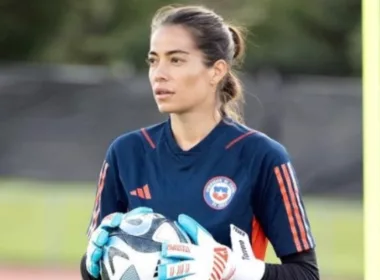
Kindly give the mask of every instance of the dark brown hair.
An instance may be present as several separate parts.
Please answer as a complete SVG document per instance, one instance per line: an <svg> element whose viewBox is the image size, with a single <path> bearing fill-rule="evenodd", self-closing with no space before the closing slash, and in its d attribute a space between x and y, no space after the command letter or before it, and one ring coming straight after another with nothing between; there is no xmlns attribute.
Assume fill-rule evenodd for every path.
<svg viewBox="0 0 380 280"><path fill-rule="evenodd" d="M240 65L244 56L245 48L245 43L242 29L227 23L222 17L211 10L201 6L165 6L157 11L152 21L151 28L152 32L162 25L182 25L190 31L198 48L203 52L205 66L209 67L213 66L215 62L221 59L225 60L230 66L230 70L220 84L218 92L220 96L221 105L220 110L223 117L229 117L238 122L243 122L241 110L241 106L244 101L241 82L234 72L234 67Z"/></svg>

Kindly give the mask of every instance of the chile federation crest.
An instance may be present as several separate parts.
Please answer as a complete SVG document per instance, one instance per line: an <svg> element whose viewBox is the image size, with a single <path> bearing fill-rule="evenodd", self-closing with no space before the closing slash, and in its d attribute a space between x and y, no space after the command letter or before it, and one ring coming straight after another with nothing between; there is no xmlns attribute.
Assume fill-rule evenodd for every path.
<svg viewBox="0 0 380 280"><path fill-rule="evenodd" d="M218 210L223 209L228 206L232 199L236 191L236 185L230 178L222 176L218 176L220 177L215 177L209 180L206 184L204 188L203 194L205 202L212 208Z"/></svg>

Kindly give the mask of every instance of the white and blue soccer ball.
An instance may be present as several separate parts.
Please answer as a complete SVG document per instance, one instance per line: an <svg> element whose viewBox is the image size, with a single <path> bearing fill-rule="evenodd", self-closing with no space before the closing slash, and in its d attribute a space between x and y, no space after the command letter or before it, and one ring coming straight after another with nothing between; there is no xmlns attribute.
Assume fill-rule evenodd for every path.
<svg viewBox="0 0 380 280"><path fill-rule="evenodd" d="M161 246L162 242L191 243L189 237L178 227L176 223L157 213L141 213L143 214L134 215L130 217L125 217L119 228L111 231L109 240L104 249L104 254L101 263L101 280L152 280L157 279L157 265L163 261L160 257Z"/></svg>

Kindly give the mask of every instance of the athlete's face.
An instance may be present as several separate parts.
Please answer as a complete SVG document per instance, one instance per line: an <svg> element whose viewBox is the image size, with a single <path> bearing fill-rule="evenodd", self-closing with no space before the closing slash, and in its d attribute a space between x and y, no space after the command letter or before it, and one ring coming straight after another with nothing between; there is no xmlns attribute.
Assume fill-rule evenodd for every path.
<svg viewBox="0 0 380 280"><path fill-rule="evenodd" d="M219 76L222 76L215 67L206 67L204 63L204 55L196 46L191 35L187 29L179 25L161 26L151 34L150 49L148 60L150 66L149 71L149 77L155 100L161 113L174 113L179 114L197 110L206 110L215 108L216 104L216 88Z"/></svg>

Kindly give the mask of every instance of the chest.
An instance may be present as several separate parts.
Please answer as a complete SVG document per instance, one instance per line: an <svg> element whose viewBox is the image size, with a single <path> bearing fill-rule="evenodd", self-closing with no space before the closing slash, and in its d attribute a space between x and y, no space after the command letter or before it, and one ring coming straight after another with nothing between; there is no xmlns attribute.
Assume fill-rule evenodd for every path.
<svg viewBox="0 0 380 280"><path fill-rule="evenodd" d="M177 219L178 215L182 213L189 215L202 224L220 243L229 244L229 225L234 224L247 231L251 228L252 216L252 193L255 183L246 168L245 163L237 156L233 157L229 155L204 159L172 159L170 162L156 154L152 154L142 162L140 167L133 168L133 172L124 172L123 174L130 174L123 179L130 209L142 206L151 207L154 211L162 214L172 219ZM178 160L176 165L173 160Z"/></svg>

